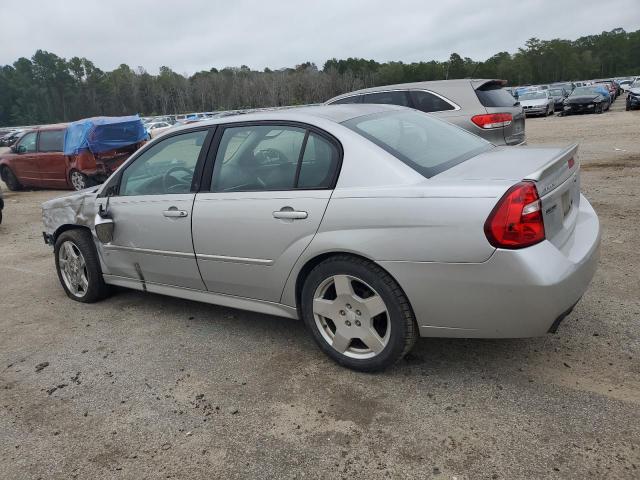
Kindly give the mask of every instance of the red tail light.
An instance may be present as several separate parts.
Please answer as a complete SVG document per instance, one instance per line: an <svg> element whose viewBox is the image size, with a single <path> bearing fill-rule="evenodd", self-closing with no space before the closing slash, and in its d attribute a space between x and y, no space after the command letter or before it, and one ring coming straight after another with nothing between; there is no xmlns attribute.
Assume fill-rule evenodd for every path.
<svg viewBox="0 0 640 480"><path fill-rule="evenodd" d="M492 211L485 223L484 230L490 244L497 248L516 249L527 247L543 241L545 237L545 233L540 199L534 183L525 181L511 187L502 197Z"/></svg>
<svg viewBox="0 0 640 480"><path fill-rule="evenodd" d="M494 128L503 127L510 125L513 119L512 114L508 113L495 113L493 114L485 114L473 116L471 119L472 122L481 128L486 129Z"/></svg>

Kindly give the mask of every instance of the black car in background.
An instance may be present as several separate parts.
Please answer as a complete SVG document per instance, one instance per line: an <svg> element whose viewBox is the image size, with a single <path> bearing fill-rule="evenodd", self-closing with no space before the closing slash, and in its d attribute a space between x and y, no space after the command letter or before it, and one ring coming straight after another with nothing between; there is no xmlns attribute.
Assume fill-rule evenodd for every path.
<svg viewBox="0 0 640 480"><path fill-rule="evenodd" d="M0 138L0 147L5 146L5 147L9 147L13 145L20 137L24 131L25 130L19 129L21 130L16 130L9 133L1 137Z"/></svg>
<svg viewBox="0 0 640 480"><path fill-rule="evenodd" d="M563 87L558 87L552 86L547 90L549 95L554 101L554 111L563 111L564 101L569 95L569 92Z"/></svg>
<svg viewBox="0 0 640 480"><path fill-rule="evenodd" d="M597 87L590 86L588 87L576 87L571 94L565 99L563 107L563 115L579 113L602 113L610 107L610 100L597 91Z"/></svg>
<svg viewBox="0 0 640 480"><path fill-rule="evenodd" d="M627 111L635 109L640 107L640 80L636 80L633 84L631 84L627 90L628 94L626 100L626 109Z"/></svg>

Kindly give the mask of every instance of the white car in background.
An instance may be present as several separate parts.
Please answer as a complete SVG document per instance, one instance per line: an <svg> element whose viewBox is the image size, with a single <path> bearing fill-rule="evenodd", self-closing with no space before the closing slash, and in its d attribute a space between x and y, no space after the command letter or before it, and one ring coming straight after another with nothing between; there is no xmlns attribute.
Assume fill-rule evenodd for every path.
<svg viewBox="0 0 640 480"><path fill-rule="evenodd" d="M534 90L519 95L518 99L526 116L539 115L547 116L553 114L555 109L554 100L552 96L550 96L548 90Z"/></svg>
<svg viewBox="0 0 640 480"><path fill-rule="evenodd" d="M167 122L153 122L146 126L147 130L152 138L156 137L163 133L170 128L171 128L171 124Z"/></svg>

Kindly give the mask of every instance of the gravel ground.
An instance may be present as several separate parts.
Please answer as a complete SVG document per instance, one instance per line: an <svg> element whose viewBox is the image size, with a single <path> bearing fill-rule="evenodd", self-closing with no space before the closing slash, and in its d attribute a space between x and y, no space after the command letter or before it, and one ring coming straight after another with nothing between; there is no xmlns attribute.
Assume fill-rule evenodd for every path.
<svg viewBox="0 0 640 480"><path fill-rule="evenodd" d="M636 221L640 213L640 112L626 112L621 98L610 112L600 115L526 120L529 145L581 143L583 190L600 215L603 230L601 266L588 292L556 334L534 339L497 341L421 339L408 357L386 373L373 375L354 373L334 365L314 345L300 322L126 290L91 307L68 300L57 282L51 250L41 240L40 203L60 193L49 191L6 193L5 221L0 227L0 479L62 478L364 478L425 478L448 479L596 478L637 479L640 475L640 230Z"/></svg>

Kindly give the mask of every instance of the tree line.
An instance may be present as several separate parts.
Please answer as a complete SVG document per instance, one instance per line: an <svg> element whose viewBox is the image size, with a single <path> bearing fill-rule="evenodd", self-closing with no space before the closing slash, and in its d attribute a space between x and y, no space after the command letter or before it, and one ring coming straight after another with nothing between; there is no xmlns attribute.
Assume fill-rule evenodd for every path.
<svg viewBox="0 0 640 480"><path fill-rule="evenodd" d="M310 61L287 69L255 71L246 66L201 71L189 76L182 75L163 65L156 76L141 67L134 69L124 63L110 72L103 71L88 59L75 57L68 60L40 49L30 58L20 58L12 64L0 67L0 125L29 125L71 121L97 115L153 115L290 105L322 102L341 93L372 86L409 82L475 77L507 79L511 85L530 84L640 74L640 30L629 32L619 29L579 38L575 41L558 39L546 40L531 38L516 53L500 52L482 62L453 53L447 61L426 61L407 63L393 61L384 63L358 58L330 59L320 68Z"/></svg>

